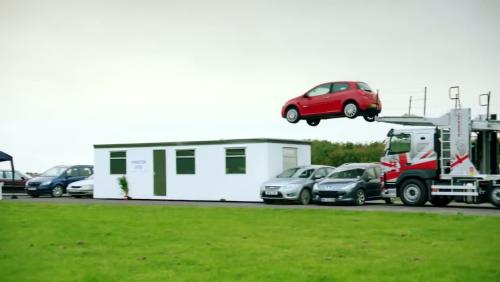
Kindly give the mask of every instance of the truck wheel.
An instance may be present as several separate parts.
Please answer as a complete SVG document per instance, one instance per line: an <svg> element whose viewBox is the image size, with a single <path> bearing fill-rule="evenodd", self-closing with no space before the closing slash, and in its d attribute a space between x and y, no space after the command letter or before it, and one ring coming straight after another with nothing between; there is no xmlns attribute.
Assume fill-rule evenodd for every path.
<svg viewBox="0 0 500 282"><path fill-rule="evenodd" d="M52 190L52 197L62 197L62 196L64 192L64 188L62 186L59 185L55 186Z"/></svg>
<svg viewBox="0 0 500 282"><path fill-rule="evenodd" d="M361 206L365 204L366 198L365 194L363 189L359 189L356 193L356 197L355 204L359 206Z"/></svg>
<svg viewBox="0 0 500 282"><path fill-rule="evenodd" d="M492 189L490 193L490 199L491 203L497 207L498 208L500 208L500 187L496 187Z"/></svg>
<svg viewBox="0 0 500 282"><path fill-rule="evenodd" d="M303 189L300 194L299 196L299 200L302 205L306 205L310 204L311 200L311 194L309 190L307 189Z"/></svg>
<svg viewBox="0 0 500 282"><path fill-rule="evenodd" d="M388 204L394 204L395 202L395 198L384 198L385 203Z"/></svg>
<svg viewBox="0 0 500 282"><path fill-rule="evenodd" d="M289 107L286 112L286 120L291 123L296 123L299 121L300 117L299 113L297 108L292 106L293 107Z"/></svg>
<svg viewBox="0 0 500 282"><path fill-rule="evenodd" d="M405 205L414 206L422 206L426 203L427 199L427 190L423 182L417 179L408 179L402 183L400 193L400 197Z"/></svg>
<svg viewBox="0 0 500 282"><path fill-rule="evenodd" d="M447 206L453 199L454 198L440 196L436 196L432 198L431 198L430 202L435 206L442 207Z"/></svg>

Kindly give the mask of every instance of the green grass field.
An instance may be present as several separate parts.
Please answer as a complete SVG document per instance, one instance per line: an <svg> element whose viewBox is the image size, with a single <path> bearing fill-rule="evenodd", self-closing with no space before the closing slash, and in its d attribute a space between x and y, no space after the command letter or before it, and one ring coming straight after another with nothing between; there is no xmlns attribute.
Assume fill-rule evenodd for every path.
<svg viewBox="0 0 500 282"><path fill-rule="evenodd" d="M29 204L0 202L0 281L7 281L207 281L254 281L477 281L500 281L500 217L401 213L355 212L321 209L225 208L164 206Z"/></svg>

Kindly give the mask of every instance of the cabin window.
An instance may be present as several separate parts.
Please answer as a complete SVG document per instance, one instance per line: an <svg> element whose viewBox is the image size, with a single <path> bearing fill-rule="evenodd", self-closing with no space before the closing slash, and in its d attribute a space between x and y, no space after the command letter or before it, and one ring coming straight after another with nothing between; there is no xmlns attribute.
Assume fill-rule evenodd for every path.
<svg viewBox="0 0 500 282"><path fill-rule="evenodd" d="M246 172L246 155L245 148L226 148L226 174L245 174Z"/></svg>
<svg viewBox="0 0 500 282"><path fill-rule="evenodd" d="M195 174L195 150L191 149L192 150L177 150L176 153L176 166L177 174Z"/></svg>
<svg viewBox="0 0 500 282"><path fill-rule="evenodd" d="M113 151L111 152L110 153L110 174L126 174L126 151Z"/></svg>

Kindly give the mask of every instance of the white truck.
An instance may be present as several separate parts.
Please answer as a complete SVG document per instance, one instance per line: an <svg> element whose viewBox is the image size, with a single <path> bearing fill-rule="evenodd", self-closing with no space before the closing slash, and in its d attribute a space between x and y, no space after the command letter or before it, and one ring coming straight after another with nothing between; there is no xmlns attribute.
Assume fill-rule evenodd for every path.
<svg viewBox="0 0 500 282"><path fill-rule="evenodd" d="M496 121L496 115L490 115L489 110L490 93L481 95L480 98L487 98L487 103L480 104L487 107L487 114L472 120L470 108L461 108L459 96L459 87L450 87L449 97L455 101L455 108L439 118L432 118L411 116L378 117L376 121L411 126L418 126L418 128L391 129L387 136L385 153L381 160L383 171L383 185L382 196L388 198L399 197L405 205L418 206L424 205L428 201L437 206L444 206L453 201L475 204L489 202L500 208L500 180L498 160L498 133L500 129L500 121Z"/></svg>

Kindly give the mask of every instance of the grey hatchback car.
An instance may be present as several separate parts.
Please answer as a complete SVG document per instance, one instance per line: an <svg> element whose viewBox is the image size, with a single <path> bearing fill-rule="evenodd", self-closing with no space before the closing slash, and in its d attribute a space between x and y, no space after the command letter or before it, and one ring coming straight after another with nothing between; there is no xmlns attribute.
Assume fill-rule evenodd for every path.
<svg viewBox="0 0 500 282"><path fill-rule="evenodd" d="M323 179L334 170L334 167L317 165L312 165L310 166L300 166L287 169L275 177L267 181L261 186L260 191L261 197L265 203L273 203L277 201L289 201L298 202L304 205L306 205L310 203L312 199L312 188L315 183Z"/></svg>
<svg viewBox="0 0 500 282"><path fill-rule="evenodd" d="M381 169L380 165L372 163L355 163L351 164L344 164L336 169L322 181L316 184L313 188L313 201L321 203L332 203L336 202L343 203L352 203L358 205L362 205L368 200L374 200L381 199ZM386 199L386 203L392 203L392 199Z"/></svg>

